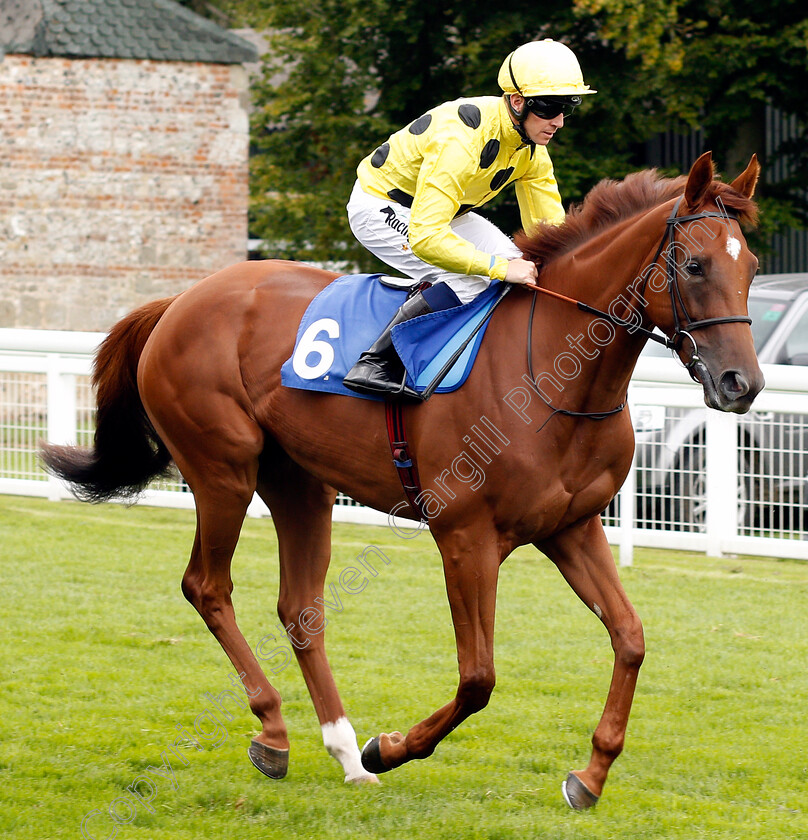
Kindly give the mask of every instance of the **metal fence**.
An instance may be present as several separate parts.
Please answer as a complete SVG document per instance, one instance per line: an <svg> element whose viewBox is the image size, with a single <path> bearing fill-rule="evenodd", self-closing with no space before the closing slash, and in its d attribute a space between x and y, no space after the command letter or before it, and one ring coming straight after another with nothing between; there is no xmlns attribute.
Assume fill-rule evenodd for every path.
<svg viewBox="0 0 808 840"><path fill-rule="evenodd" d="M706 552L713 556L736 553L808 559L808 512L806 496L808 429L808 369L764 365L767 387L749 414L740 416L708 410L704 407L701 388L691 383L685 371L673 360L641 358L628 395L637 438L633 469L618 497L603 514L609 540L619 546L621 562L630 564L634 545ZM57 500L70 497L65 487L42 470L36 453L41 440L88 445L92 442L94 403L89 377L93 352L103 337L99 334L0 329L0 493L39 496ZM191 508L194 499L179 475L148 488L141 501L146 504ZM335 508L335 520L371 524L389 524L387 516L341 496ZM269 514L257 496L248 513L256 517Z"/></svg>

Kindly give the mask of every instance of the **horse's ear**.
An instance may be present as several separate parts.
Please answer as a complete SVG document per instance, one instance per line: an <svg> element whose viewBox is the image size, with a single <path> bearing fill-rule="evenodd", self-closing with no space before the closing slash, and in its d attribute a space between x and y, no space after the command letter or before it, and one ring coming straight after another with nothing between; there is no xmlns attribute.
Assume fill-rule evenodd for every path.
<svg viewBox="0 0 808 840"><path fill-rule="evenodd" d="M689 173L684 193L685 202L689 208L694 209L700 206L714 178L714 172L711 151L702 154L694 163Z"/></svg>
<svg viewBox="0 0 808 840"><path fill-rule="evenodd" d="M748 198L753 196L761 171L761 167L755 154L753 154L747 167L730 185L734 190Z"/></svg>

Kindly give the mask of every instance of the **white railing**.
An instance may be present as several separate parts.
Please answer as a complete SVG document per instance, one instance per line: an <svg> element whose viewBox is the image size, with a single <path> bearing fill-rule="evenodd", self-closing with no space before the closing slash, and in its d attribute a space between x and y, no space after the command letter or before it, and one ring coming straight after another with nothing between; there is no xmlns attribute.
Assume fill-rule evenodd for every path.
<svg viewBox="0 0 808 840"><path fill-rule="evenodd" d="M91 445L95 404L90 382L94 353L104 337L104 333L12 329L0 328L0 494L35 496L56 500L72 498L66 486L43 470L37 455L40 442L46 440L53 443ZM175 480L160 481L145 491L138 501L143 504L166 507L193 508L193 496L178 475ZM388 526L389 518L386 514L360 506L348 498L340 497L334 511L335 521ZM266 505L256 495L247 514L257 517L270 515Z"/></svg>
<svg viewBox="0 0 808 840"><path fill-rule="evenodd" d="M633 468L619 495L617 508L625 515L613 516L610 508L605 517L609 541L620 546L621 562L629 563L633 545L701 551L713 556L744 554L808 559L808 383L808 369L775 365L762 365L767 385L747 415L737 415L706 409L701 387L691 382L684 368L672 359L640 358L628 393L637 441Z"/></svg>
<svg viewBox="0 0 808 840"><path fill-rule="evenodd" d="M736 553L808 559L808 500L805 484L808 468L808 369L764 365L767 386L748 415L740 416L705 409L701 391L674 360L641 358L628 396L638 436L634 466L618 498L604 515L609 542L619 547L621 564L630 564L634 545L705 552L713 556ZM0 493L42 496L56 501L70 496L63 484L44 473L37 459L39 441L88 445L92 442L94 403L89 380L92 356L103 334L0 329ZM193 507L193 498L179 476L148 489L141 502L160 506ZM335 507L335 520L388 525L388 515L359 506L343 497ZM249 512L253 517L269 514L257 496Z"/></svg>

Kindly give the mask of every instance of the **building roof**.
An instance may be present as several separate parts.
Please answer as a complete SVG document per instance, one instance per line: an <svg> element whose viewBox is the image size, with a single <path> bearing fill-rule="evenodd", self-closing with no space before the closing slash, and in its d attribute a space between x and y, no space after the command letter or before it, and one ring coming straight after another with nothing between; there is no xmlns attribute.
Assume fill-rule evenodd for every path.
<svg viewBox="0 0 808 840"><path fill-rule="evenodd" d="M257 52L251 44L171 0L0 0L0 52L24 54L40 57L97 58L118 58L234 64L257 60Z"/></svg>

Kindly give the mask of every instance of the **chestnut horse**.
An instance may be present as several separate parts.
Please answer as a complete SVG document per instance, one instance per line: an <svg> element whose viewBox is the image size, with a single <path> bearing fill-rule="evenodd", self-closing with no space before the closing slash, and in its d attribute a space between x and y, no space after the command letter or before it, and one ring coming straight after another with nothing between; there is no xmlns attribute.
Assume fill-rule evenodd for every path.
<svg viewBox="0 0 808 840"><path fill-rule="evenodd" d="M597 185L560 227L544 227L518 242L526 256L540 264L542 294L515 288L493 314L475 366L463 388L403 409L432 534L442 557L458 652L459 682L454 698L405 733L380 734L360 752L329 668L318 613L329 563L332 508L338 490L367 506L417 520L390 456L382 402L283 387L279 368L293 351L298 326L308 303L337 275L301 264L271 260L239 264L220 271L181 294L140 307L114 326L97 354L94 373L98 407L94 449L45 445L42 454L50 471L70 482L79 497L95 501L135 494L174 461L196 498L197 531L182 588L239 673L262 729L247 750L255 766L273 778L286 774L289 744L278 692L271 686L234 618L230 564L247 508L255 492L268 504L277 531L280 559L279 617L291 636L309 641L294 648L322 728L326 750L341 763L347 781L376 781L376 774L431 755L438 743L471 714L485 708L494 685L494 618L499 567L515 548L531 542L553 562L581 600L605 624L615 653L611 683L587 768L569 773L562 787L567 804L580 810L596 803L614 759L621 751L644 646L642 625L621 584L599 516L624 482L632 460L633 430L625 399L631 373L651 327L659 328L702 387L708 407L746 413L763 384L747 316L747 293L757 265L739 225L755 222L756 159L731 184L715 179L710 153L699 158L687 176L667 180L652 170Z"/></svg>

